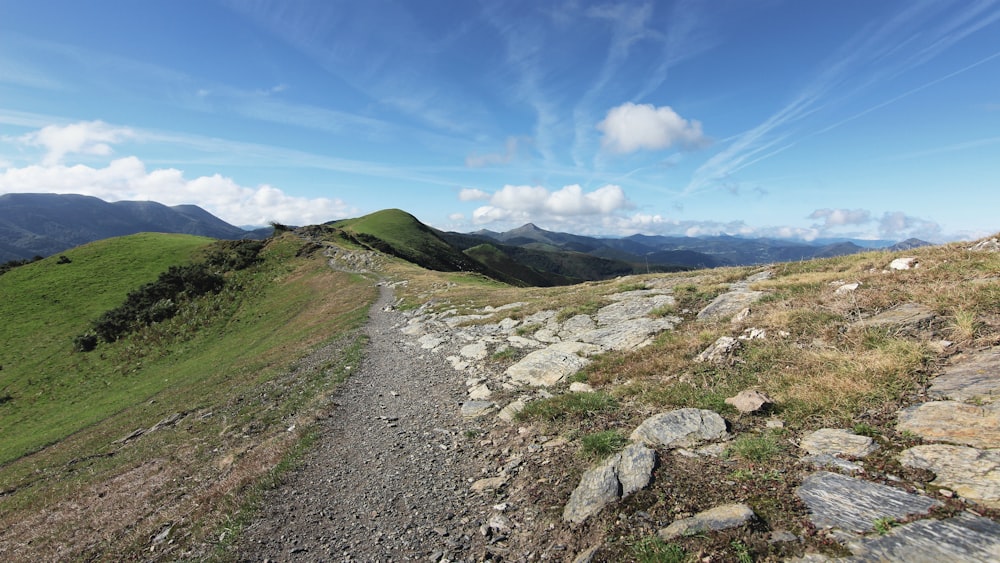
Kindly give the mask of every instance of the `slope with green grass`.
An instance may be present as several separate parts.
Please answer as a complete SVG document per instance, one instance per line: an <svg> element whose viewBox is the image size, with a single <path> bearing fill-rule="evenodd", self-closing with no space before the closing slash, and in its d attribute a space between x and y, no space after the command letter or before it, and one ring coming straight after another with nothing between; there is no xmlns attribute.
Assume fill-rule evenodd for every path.
<svg viewBox="0 0 1000 563"><path fill-rule="evenodd" d="M484 271L484 266L466 256L443 240L434 230L422 223L413 216L399 209L387 209L358 218L333 222L328 225L343 230L361 244L386 253L394 255L429 269L440 271Z"/></svg>
<svg viewBox="0 0 1000 563"><path fill-rule="evenodd" d="M87 353L74 352L72 339L104 311L120 304L127 292L150 281L169 266L197 260L213 241L177 235L140 235L104 241L66 252L69 262L57 264L57 257L21 267L0 277L4 346L0 419L0 559L124 558L149 547L149 538L168 525L179 540L158 547L167 551L203 545L208 534L218 540L220 527L253 497L254 491L308 435L321 403L359 358L363 342L358 331L376 294L369 280L330 270L323 255L290 233L268 242L258 264L227 273L223 290L183 302L177 315Z"/></svg>

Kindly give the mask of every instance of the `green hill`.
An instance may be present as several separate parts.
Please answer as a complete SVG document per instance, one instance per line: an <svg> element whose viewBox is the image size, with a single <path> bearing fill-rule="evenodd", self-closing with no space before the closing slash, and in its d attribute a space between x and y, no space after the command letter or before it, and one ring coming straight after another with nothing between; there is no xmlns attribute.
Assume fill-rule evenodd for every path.
<svg viewBox="0 0 1000 563"><path fill-rule="evenodd" d="M354 329L362 324L376 292L369 281L331 270L315 247L290 234L267 241L256 261L239 269L212 266L226 280L222 290L192 298L181 294L173 301L177 314L84 353L74 349L74 340L106 311L121 306L127 295L177 265L196 264L239 243L174 234L141 234L96 242L8 271L0 279L0 456L0 529L11 530L39 514L59 512L69 503L88 507L88 520L106 522L103 543L86 548L106 560L122 559L134 537L148 537L171 519L178 532L199 537L211 533L248 498L249 490L305 440L313 412L357 360L362 342ZM124 478L133 489L113 486L107 494L113 513L94 505L88 490ZM47 532L34 542L36 552L58 553L59 534ZM301 366L295 363L322 346L336 346L337 353ZM10 546L9 533L0 533L0 552Z"/></svg>
<svg viewBox="0 0 1000 563"><path fill-rule="evenodd" d="M401 258L429 269L448 272L459 271L484 271L483 265L469 258L438 236L435 230L422 223L413 216L399 209L389 209L380 211L358 218L333 222L327 224L341 230L360 244Z"/></svg>

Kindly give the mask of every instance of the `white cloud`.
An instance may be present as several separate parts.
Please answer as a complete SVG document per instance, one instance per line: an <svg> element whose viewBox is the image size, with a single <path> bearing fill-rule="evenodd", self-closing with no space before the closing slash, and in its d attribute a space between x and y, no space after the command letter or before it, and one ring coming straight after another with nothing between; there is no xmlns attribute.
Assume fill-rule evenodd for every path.
<svg viewBox="0 0 1000 563"><path fill-rule="evenodd" d="M111 144L119 143L136 135L131 129L112 126L101 121L92 121L88 122L80 122L64 126L50 125L34 132L23 135L19 140L24 144L43 147L47 151L42 164L51 165L59 163L67 154L84 154L104 156L112 154Z"/></svg>
<svg viewBox="0 0 1000 563"><path fill-rule="evenodd" d="M636 104L628 102L622 105L609 110L604 120L597 124L597 128L603 133L602 146L616 153L627 153L642 150L660 150L675 146L687 149L699 148L708 144L709 140L703 133L701 123L695 120L687 120L680 116L669 106L655 107L650 104Z"/></svg>
<svg viewBox="0 0 1000 563"><path fill-rule="evenodd" d="M547 218L562 220L568 218L601 215L613 215L622 210L632 207L621 187L616 185L607 185L587 193L578 185L569 185L553 192L541 186L519 186L507 185L489 198L489 204L476 209L473 214L473 221L479 224L503 221L531 221Z"/></svg>
<svg viewBox="0 0 1000 563"><path fill-rule="evenodd" d="M470 188L463 188L459 193L459 201L481 201L490 200L491 194L482 190Z"/></svg>
<svg viewBox="0 0 1000 563"><path fill-rule="evenodd" d="M865 224L871 221L871 212L863 209L834 209L827 208L814 210L808 217L810 219L823 219L821 227L825 229L848 225L858 225Z"/></svg>
<svg viewBox="0 0 1000 563"><path fill-rule="evenodd" d="M933 242L942 239L941 226L933 221L912 217L897 211L897 212L885 212L879 222L879 234L885 238L894 239L917 238Z"/></svg>
<svg viewBox="0 0 1000 563"><path fill-rule="evenodd" d="M270 185L261 185L253 188L239 185L232 179L218 174L186 179L182 171L171 168L148 171L138 157L130 156L114 160L102 169L83 165L34 165L21 168L9 168L0 173L0 193L22 192L41 193L75 193L94 196L109 201L132 200L150 200L168 205L195 204L234 225L263 225L270 221L299 225L316 224L347 216L356 211L339 199L294 197Z"/></svg>

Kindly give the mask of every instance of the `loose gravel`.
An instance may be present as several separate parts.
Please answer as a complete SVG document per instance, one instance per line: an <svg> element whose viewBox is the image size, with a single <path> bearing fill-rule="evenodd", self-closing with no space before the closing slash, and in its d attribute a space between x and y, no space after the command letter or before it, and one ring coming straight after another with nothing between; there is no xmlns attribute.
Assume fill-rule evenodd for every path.
<svg viewBox="0 0 1000 563"><path fill-rule="evenodd" d="M382 284L379 301L372 307L366 329L369 340L364 360L335 396L329 417L319 422L320 440L280 487L266 493L257 520L246 528L236 549L238 560L257 561L478 561L485 554L484 537L479 531L488 516L489 499L470 491L470 482L480 477L489 462L482 452L478 454L475 440L466 436L459 412L467 393L463 381L445 361L412 345L399 330L405 318L392 308L392 289Z"/></svg>

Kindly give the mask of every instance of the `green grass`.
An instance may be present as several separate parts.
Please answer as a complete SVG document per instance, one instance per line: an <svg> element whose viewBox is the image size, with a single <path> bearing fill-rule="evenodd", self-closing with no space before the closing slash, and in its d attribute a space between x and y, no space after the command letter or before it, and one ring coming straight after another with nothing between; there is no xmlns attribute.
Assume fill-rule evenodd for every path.
<svg viewBox="0 0 1000 563"><path fill-rule="evenodd" d="M71 337L104 309L117 305L132 285L155 279L158 268L145 269L154 256L167 256L172 236L156 235L124 243L118 241L66 253L73 261L58 268L89 265L86 277L61 280L76 289L46 303L40 296L24 302L45 330L56 325L62 337L37 338L30 355L38 358L29 373L8 358L1 373L12 399L0 405L0 490L7 491L0 523L0 544L10 533L24 537L38 528L28 525L37 514L60 514L63 506L86 502L86 491L99 486L118 499L112 515L96 507L85 515L104 536L90 551L107 559L125 558L137 549L148 549L147 534L169 520L191 540L215 533L221 514L237 511L307 434L321 400L359 364L364 342L357 334L376 292L369 282L329 269L321 256L297 256L303 243L290 234L268 244L261 264L232 274L224 291L193 300L177 316L85 354L71 351ZM73 540L65 535L73 526L47 529L30 545L40 554ZM177 412L182 416L176 425L123 443L117 441L139 428L148 428ZM35 275L27 265L0 277L4 291L16 290ZM66 307L83 308L92 294L103 294L98 306L59 326ZM172 258L181 263L208 241L188 238ZM322 345L336 347L331 360L304 362L298 360ZM143 485L132 492L113 482ZM27 333L18 346L29 346ZM56 268L44 261L33 266ZM68 523L77 517L62 513ZM159 482L157 475L174 476Z"/></svg>
<svg viewBox="0 0 1000 563"><path fill-rule="evenodd" d="M610 430L589 434L581 437L581 454L586 457L591 458L605 458L622 450L628 444L628 439L617 430Z"/></svg>
<svg viewBox="0 0 1000 563"><path fill-rule="evenodd" d="M750 461L759 462L765 462L770 460L776 456L781 452L782 448L773 434L769 432L757 435L749 434L742 435L735 439L726 450L728 454L737 456Z"/></svg>
<svg viewBox="0 0 1000 563"><path fill-rule="evenodd" d="M142 284L150 282L171 265L188 262L213 240L201 237L147 233L95 242L63 253L71 262L60 264L55 256L15 269L0 277L0 357L0 391L11 398L0 407L0 465L63 437L101 419L142 390L142 385L131 378L109 376L108 362L97 356L81 355L73 351L72 338L88 329L91 321L107 310L119 305L129 291Z"/></svg>
<svg viewBox="0 0 1000 563"><path fill-rule="evenodd" d="M661 539L655 536L647 536L633 542L630 546L632 555L638 563L683 563L687 557L687 553L680 545L665 542Z"/></svg>
<svg viewBox="0 0 1000 563"><path fill-rule="evenodd" d="M566 418L584 418L602 412L613 410L619 406L617 400L608 393L599 392L568 393L549 398L530 402L516 416L517 420L535 420L554 421Z"/></svg>

